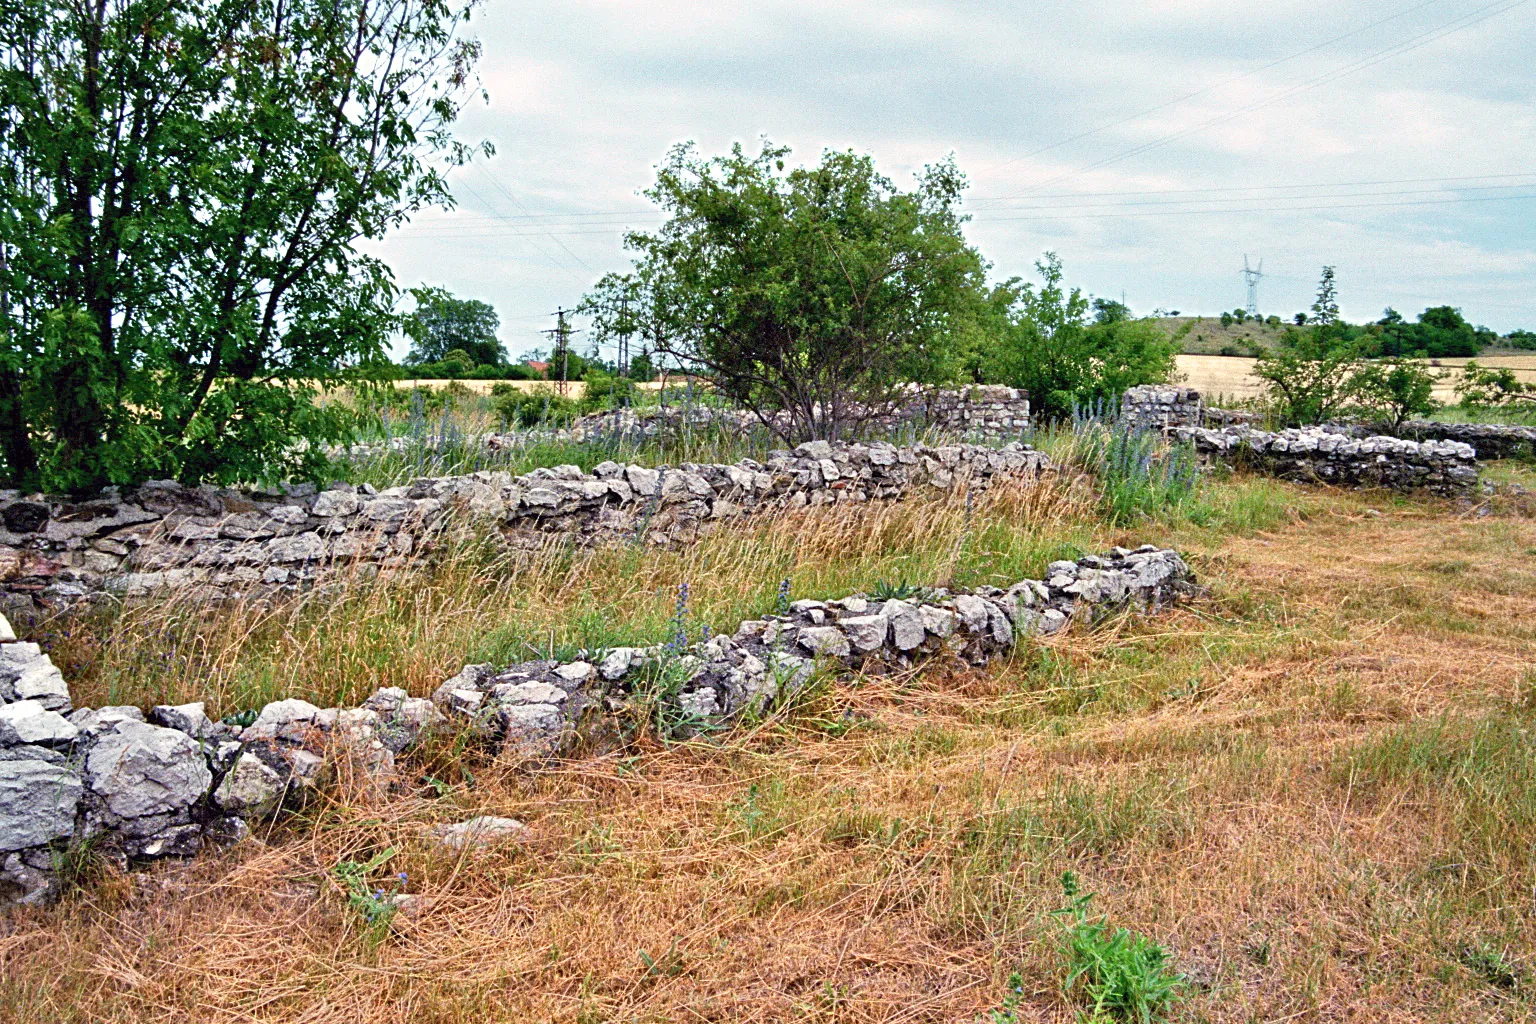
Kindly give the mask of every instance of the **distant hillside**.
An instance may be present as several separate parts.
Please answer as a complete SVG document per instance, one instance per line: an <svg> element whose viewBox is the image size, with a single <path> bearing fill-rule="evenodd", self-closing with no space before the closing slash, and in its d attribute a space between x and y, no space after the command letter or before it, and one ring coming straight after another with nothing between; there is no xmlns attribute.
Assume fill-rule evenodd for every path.
<svg viewBox="0 0 1536 1024"><path fill-rule="evenodd" d="M1153 322L1172 336L1180 336L1181 352L1188 354L1221 355L1252 355L1255 347L1270 347L1279 341L1285 325L1273 326L1251 320L1241 324L1235 323L1224 327L1219 316L1182 316L1157 318Z"/></svg>

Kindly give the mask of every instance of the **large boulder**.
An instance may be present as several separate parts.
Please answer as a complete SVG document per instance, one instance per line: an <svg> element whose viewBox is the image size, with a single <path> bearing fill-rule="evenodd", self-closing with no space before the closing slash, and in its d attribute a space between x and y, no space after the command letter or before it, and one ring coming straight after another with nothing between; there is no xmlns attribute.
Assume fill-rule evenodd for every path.
<svg viewBox="0 0 1536 1024"><path fill-rule="evenodd" d="M114 731L100 738L86 758L86 779L91 790L101 798L107 810L123 819L175 813L190 807L207 793L213 780L199 744L184 732L129 720L121 722Z"/></svg>

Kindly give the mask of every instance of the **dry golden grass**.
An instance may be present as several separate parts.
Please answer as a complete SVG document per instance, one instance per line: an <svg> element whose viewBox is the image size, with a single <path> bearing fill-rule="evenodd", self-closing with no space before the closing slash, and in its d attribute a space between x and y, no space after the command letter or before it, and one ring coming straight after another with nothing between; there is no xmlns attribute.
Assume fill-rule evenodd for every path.
<svg viewBox="0 0 1536 1024"><path fill-rule="evenodd" d="M1213 398L1252 398L1262 394L1262 384L1251 372L1256 360L1250 357L1188 354L1178 354L1176 358L1177 372L1186 384ZM1476 358L1479 366L1515 369L1517 378L1528 383L1536 383L1536 355L1496 355ZM1434 399L1449 404L1458 401L1454 388L1460 375L1455 371L1469 360L1465 358L1447 358L1438 361L1448 378L1434 389Z"/></svg>
<svg viewBox="0 0 1536 1024"><path fill-rule="evenodd" d="M206 699L216 715L242 710L287 695L327 704L356 703L382 685L427 693L464 662L528 660L559 651L665 641L681 585L689 586L689 618L719 631L772 608L781 581L789 578L793 597L826 596L869 589L879 581L1007 583L1041 572L1049 559L1099 545L1088 511L1091 499L1082 486L1053 477L1043 484L1023 483L979 493L969 514L961 494L924 494L902 502L826 506L715 529L697 542L662 551L621 542L598 548L574 548L558 533L533 551L501 551L463 540L431 574L401 569L371 584L355 577L296 602L249 601L215 608L197 599L139 604L89 623L58 623L48 639L80 705L151 704Z"/></svg>
<svg viewBox="0 0 1536 1024"><path fill-rule="evenodd" d="M1530 662L1536 610L1536 522L1500 513L1483 519L1442 505L1289 491L1303 518L1239 538L1183 526L1163 537L1193 552L1213 595L1157 620L1120 620L1028 649L982 673L943 665L911 678L864 678L824 689L784 716L718 740L665 748L650 742L536 771L426 751L415 769L441 782L378 804L338 798L227 854L102 879L60 908L14 915L0 927L0 1005L13 1021L969 1021L998 1004L1009 971L1026 979L1019 1020L1070 1021L1054 942L1061 870L1077 870L1112 920L1155 935L1198 982L1175 1019L1224 1021L1528 1020L1536 785L1526 728L1533 716ZM391 846L423 904L380 943L369 942L328 871ZM432 846L429 826L477 813L513 814L532 825L528 841L457 856ZM668 587L682 571L647 567L648 584L608 591L641 608L644 586ZM1490 984L1485 965L1502 953L1526 979L1513 990ZM860 534L853 524L804 557L837 561ZM849 513L896 530L915 528L895 507ZM586 585L620 588L588 569ZM786 525L786 544L813 539Z"/></svg>

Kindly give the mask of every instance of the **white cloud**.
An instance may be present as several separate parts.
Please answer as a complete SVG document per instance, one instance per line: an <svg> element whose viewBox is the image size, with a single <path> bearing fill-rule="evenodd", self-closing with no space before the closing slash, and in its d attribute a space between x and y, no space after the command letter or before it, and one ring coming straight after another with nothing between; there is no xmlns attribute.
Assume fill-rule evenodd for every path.
<svg viewBox="0 0 1536 1024"><path fill-rule="evenodd" d="M495 303L512 350L534 346L556 304L572 305L596 273L625 266L621 229L655 222L637 195L670 144L690 138L712 152L766 133L811 161L824 146L867 149L898 183L928 161L953 150L973 181L974 238L1001 275L1025 274L1046 247L1060 252L1074 281L1104 295L1126 292L1134 307L1215 311L1242 303L1242 253L1265 254L1264 306L1287 313L1307 306L1320 265L1338 264L1347 314L1372 317L1389 302L1406 311L1446 302L1497 328L1536 327L1536 300L1528 296L1536 200L1404 206L1364 205L1453 196L1407 194L1434 183L1243 193L1271 199L1177 208L1235 211L1171 214L1153 194L1078 199L1116 205L1034 220L1047 195L1376 181L1525 172L1536 186L1536 118L1528 56L1536 47L1531 7L1520 7L1344 77L1269 103L1272 98L1444 25L1482 5L1406 0L1346 0L1325 10L1294 0L1264 5L1182 0L1015 4L991 0L840 0L713 3L540 0L485 7L473 26L485 44L481 71L492 99L465 112L462 136L495 140L499 154L483 168L459 172L461 213L428 215L379 246L404 285L428 280ZM1282 59L1405 11L1401 17L1289 60ZM1203 88L1206 92L1141 117L1130 116ZM1128 120L1064 145L1052 144L1120 119ZM617 210L631 217L574 217Z"/></svg>

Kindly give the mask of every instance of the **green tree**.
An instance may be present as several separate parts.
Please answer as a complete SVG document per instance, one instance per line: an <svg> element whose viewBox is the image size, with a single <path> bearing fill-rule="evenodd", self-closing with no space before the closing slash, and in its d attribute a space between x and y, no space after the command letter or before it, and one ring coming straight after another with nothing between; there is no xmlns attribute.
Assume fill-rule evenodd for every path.
<svg viewBox="0 0 1536 1024"><path fill-rule="evenodd" d="M1287 328L1279 346L1267 350L1257 359L1252 372L1263 381L1272 404L1281 418L1289 424L1316 424L1336 416L1352 397L1350 383L1360 359L1360 344L1340 321L1334 267L1325 265L1320 279L1317 298L1312 306L1311 327L1306 329Z"/></svg>
<svg viewBox="0 0 1536 1024"><path fill-rule="evenodd" d="M599 308L614 309L625 294L638 303L641 332L655 351L711 376L722 392L751 410L786 440L842 437L912 396L910 384L937 385L957 378L981 308L982 259L963 237L959 202L965 178L950 160L926 168L912 191L902 191L876 171L872 158L851 152L826 152L818 166L785 169L787 149L765 142L755 157L736 145L729 156L703 159L686 143L669 152L648 195L670 217L659 230L628 234L625 245L637 255L634 275L608 275L586 300Z"/></svg>
<svg viewBox="0 0 1536 1024"><path fill-rule="evenodd" d="M1125 303L1110 299L1100 297L1093 299L1094 322L1098 324L1109 324L1122 322L1131 319L1131 310Z"/></svg>
<svg viewBox="0 0 1536 1024"><path fill-rule="evenodd" d="M386 266L358 249L419 209L452 199L435 158L465 160L470 153L449 135L479 50L454 34L469 10L438 0L118 0L90 4L5 0L0 23L0 470L8 486L79 491L158 476L226 482L318 473L325 467L322 442L343 436L347 422L311 401L320 389L384 368L386 339L398 328L395 287Z"/></svg>
<svg viewBox="0 0 1536 1024"><path fill-rule="evenodd" d="M1400 357L1365 362L1355 369L1349 381L1349 388L1356 403L1367 413L1381 417L1395 430L1412 416L1426 416L1440 406L1433 396L1433 388L1444 376L1432 372L1419 362Z"/></svg>
<svg viewBox="0 0 1536 1024"><path fill-rule="evenodd" d="M1309 321L1313 324L1324 327L1336 325L1341 320L1337 296L1335 266L1327 265L1322 268L1317 297L1311 307L1312 314Z"/></svg>
<svg viewBox="0 0 1536 1024"><path fill-rule="evenodd" d="M473 367L483 365L499 366L507 363L507 353L496 336L500 321L493 307L481 300L457 298L443 287L424 287L410 290L417 305L406 321L406 331L412 340L412 347L405 360L407 365L443 361L454 349L463 352Z"/></svg>
<svg viewBox="0 0 1536 1024"><path fill-rule="evenodd" d="M1041 279L1039 285L1012 279L994 288L991 298L994 338L979 351L978 375L981 379L1024 389L1029 393L1034 411L1050 420L1070 416L1076 408L1114 403L1128 386L1166 381L1174 369L1178 343L1148 321L1132 320L1088 324L1089 302L1078 289L1065 287L1062 262L1056 254L1047 252L1035 267Z"/></svg>

